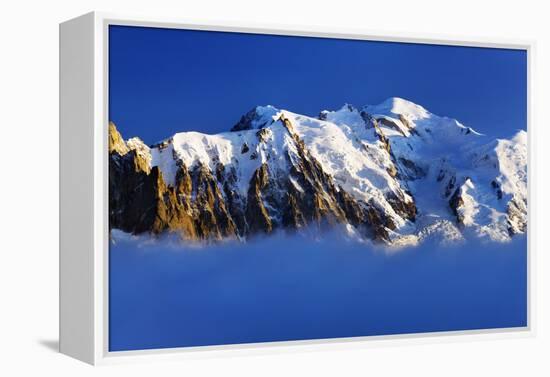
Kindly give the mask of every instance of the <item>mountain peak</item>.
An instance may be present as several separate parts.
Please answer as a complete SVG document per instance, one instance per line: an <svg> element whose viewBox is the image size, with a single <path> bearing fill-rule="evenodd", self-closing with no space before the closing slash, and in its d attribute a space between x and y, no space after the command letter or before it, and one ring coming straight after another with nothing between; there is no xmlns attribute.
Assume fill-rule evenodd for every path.
<svg viewBox="0 0 550 377"><path fill-rule="evenodd" d="M109 124L109 153L115 152L121 155L128 153L129 149L126 143L117 129L114 123L111 121Z"/></svg>
<svg viewBox="0 0 550 377"><path fill-rule="evenodd" d="M527 132L524 130L520 130L512 137L512 141L513 141L516 143L523 145L527 145L528 135L527 137Z"/></svg>
<svg viewBox="0 0 550 377"><path fill-rule="evenodd" d="M352 104L346 103L340 108L339 112L340 111L344 111L351 112L358 111Z"/></svg>
<svg viewBox="0 0 550 377"><path fill-rule="evenodd" d="M423 107L403 98L397 97L391 97L377 105L369 105L365 106L365 110L371 114L389 115L387 116L396 115L404 115L414 119L423 119L430 116L430 112Z"/></svg>
<svg viewBox="0 0 550 377"><path fill-rule="evenodd" d="M240 119L231 129L232 132L254 129L262 128L268 126L273 122L273 118L280 110L271 105L266 105L264 106L257 106L252 109L242 116Z"/></svg>

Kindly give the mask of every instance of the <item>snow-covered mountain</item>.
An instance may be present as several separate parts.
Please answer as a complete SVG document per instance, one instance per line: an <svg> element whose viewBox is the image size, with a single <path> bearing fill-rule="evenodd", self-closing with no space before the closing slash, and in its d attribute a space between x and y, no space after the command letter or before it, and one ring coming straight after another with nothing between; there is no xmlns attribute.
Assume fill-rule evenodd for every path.
<svg viewBox="0 0 550 377"><path fill-rule="evenodd" d="M352 237L373 240L393 245L414 244L431 237L447 242L461 240L467 234L498 241L508 241L515 234L527 232L527 133L520 130L511 140L492 140L455 120L435 115L418 105L400 98L391 98L378 105L356 108L348 104L336 111L322 111L316 119L270 106L259 106L246 113L230 131L214 135L192 132L178 133L155 145L147 146L137 137L124 141L114 124L110 123L110 226L133 234L176 232L188 240L209 240L230 237L245 240L249 237L278 230L298 231L304 227L321 229L339 227Z"/></svg>

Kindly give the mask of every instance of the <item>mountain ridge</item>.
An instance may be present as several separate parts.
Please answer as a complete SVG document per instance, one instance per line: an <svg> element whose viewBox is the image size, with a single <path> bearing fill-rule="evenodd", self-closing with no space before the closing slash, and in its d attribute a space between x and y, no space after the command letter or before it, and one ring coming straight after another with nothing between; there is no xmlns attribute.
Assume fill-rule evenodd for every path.
<svg viewBox="0 0 550 377"><path fill-rule="evenodd" d="M436 116L421 106L395 96L378 105L367 105L360 109L348 104L335 111L324 110L315 118L268 106L257 106L248 112L227 132L211 135L194 132L178 133L155 145L147 146L138 138L124 140L112 122L109 126L110 182L110 227L134 234L176 232L189 241L205 241L235 238L243 240L258 234L270 233L278 229L294 232L309 225L319 229L340 226L351 235L392 245L415 244L436 233L445 242L461 239L465 230L473 230L478 236L496 241L506 241L516 234L525 233L527 228L527 143L525 131L521 131L513 138L486 142L484 136L454 119Z"/></svg>

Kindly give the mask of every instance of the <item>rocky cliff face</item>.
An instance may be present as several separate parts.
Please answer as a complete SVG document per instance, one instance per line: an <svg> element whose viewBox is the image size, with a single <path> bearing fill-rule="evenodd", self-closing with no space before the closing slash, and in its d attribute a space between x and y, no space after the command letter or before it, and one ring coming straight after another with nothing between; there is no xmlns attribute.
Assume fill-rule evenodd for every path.
<svg viewBox="0 0 550 377"><path fill-rule="evenodd" d="M177 169L174 187L167 185L158 166L150 168L145 157L139 154L133 145L125 143L115 127L111 123L110 166L110 226L134 234L147 232L155 234L166 232L176 232L187 240L220 240L224 238L244 238L259 234L270 233L278 229L294 231L306 226L313 226L320 229L338 224L350 224L361 229L365 236L382 241L389 241L386 227L395 227L374 204L359 202L335 184L316 159L309 154L303 142L293 131L290 121L281 116L281 121L293 141L296 154L292 155L287 151L285 158L291 167L288 171L283 171L265 161L255 170L249 180L246 196L242 196L236 187L237 177L235 169L227 169L222 163L218 163L214 172L207 164L199 163L190 170L181 160L177 161ZM404 208L408 205L393 196L392 201L398 208ZM265 132L257 131L259 143L265 143Z"/></svg>
<svg viewBox="0 0 550 377"><path fill-rule="evenodd" d="M113 124L109 124L109 210L110 228L134 234L149 233L153 235L176 232L183 240L209 241L233 238L242 240L280 230L294 233L306 227L322 230L340 228L354 236L394 245L419 242L427 233L442 232L442 236L460 234L460 227L473 227L482 236L501 241L526 230L526 163L515 155L525 152L525 137L496 145L479 143L476 132L452 120L435 116L419 106L400 99L393 99L377 106L367 106L359 111L349 104L337 111L322 111L317 119L278 110L271 106L255 108L243 116L230 132L217 135L182 133L149 147L136 137L125 141ZM464 166L464 158L469 163L467 171L456 169ZM489 204L493 210L493 215L483 212ZM503 172L502 165L514 167Z"/></svg>

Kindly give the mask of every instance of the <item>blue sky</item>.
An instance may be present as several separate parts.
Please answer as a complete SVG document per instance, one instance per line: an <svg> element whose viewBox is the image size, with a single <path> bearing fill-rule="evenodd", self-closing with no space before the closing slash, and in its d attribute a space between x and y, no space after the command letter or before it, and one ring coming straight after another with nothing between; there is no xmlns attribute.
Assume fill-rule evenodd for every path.
<svg viewBox="0 0 550 377"><path fill-rule="evenodd" d="M527 57L525 51L512 50L298 37L292 37L118 26L110 26L109 71L110 119L116 123L124 138L138 136L150 145L178 132L191 130L208 133L227 132L242 115L255 106L269 104L295 112L314 116L324 109L338 109L346 102L359 106L379 103L389 97L402 97L422 105L435 114L453 117L483 133L495 137L510 137L517 129L526 129Z"/></svg>

